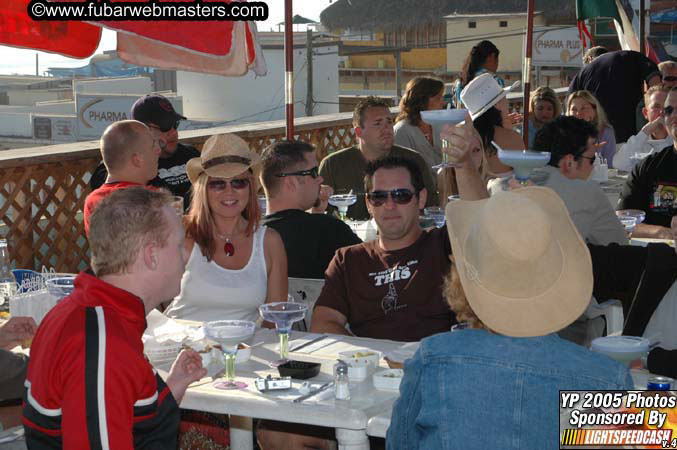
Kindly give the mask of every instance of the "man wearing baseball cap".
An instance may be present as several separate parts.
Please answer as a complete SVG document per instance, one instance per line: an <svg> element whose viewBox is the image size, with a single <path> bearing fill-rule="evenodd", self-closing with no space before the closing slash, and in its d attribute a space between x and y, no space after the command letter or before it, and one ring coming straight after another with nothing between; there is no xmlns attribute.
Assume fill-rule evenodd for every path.
<svg viewBox="0 0 677 450"><path fill-rule="evenodd" d="M192 158L201 156L199 151L193 147L179 143L177 129L181 120L187 119L175 111L173 106L167 98L158 94L148 94L138 99L131 108L131 118L142 122L150 128L154 139L160 142L161 151L158 166L158 176L150 182L151 185L168 188L175 195L183 196L186 208L190 201L190 190L191 184L186 174L186 162ZM105 182L107 174L104 164L100 164L96 169L90 181L91 188L95 189Z"/></svg>

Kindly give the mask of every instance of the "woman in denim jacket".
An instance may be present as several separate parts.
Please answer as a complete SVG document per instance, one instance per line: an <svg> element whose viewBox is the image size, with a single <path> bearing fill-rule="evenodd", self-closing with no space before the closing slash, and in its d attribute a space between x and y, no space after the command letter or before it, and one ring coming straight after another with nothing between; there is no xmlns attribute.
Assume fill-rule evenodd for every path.
<svg viewBox="0 0 677 450"><path fill-rule="evenodd" d="M581 315L590 301L593 285L592 269L589 251L572 223L560 198L551 190L539 187L500 193L486 200L453 202L447 209L447 222L455 261L445 294L458 319L466 321L470 328L436 335L423 340L415 356L405 363L405 372L387 436L387 449L556 449L559 443L559 390L624 390L634 388L627 368L614 360L557 337L554 333L568 325Z"/></svg>

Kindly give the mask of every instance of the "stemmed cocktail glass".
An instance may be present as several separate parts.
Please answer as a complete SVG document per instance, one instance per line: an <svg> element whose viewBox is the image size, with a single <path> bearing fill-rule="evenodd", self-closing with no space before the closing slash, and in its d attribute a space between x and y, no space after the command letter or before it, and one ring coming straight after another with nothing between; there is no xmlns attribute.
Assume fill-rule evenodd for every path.
<svg viewBox="0 0 677 450"><path fill-rule="evenodd" d="M304 319L308 306L302 303L286 302L275 302L273 303L267 303L259 306L259 313L264 320L275 323L280 342L280 363L284 363L288 358L288 344L289 334L293 323Z"/></svg>
<svg viewBox="0 0 677 450"><path fill-rule="evenodd" d="M420 112L422 121L432 126L437 126L441 127L445 125L454 125L464 121L467 110L465 109L446 109L442 110L426 110ZM442 163L432 166L435 169L456 167L456 165L448 160L448 156L446 152L442 151ZM441 140L442 148L449 148L449 143L444 139Z"/></svg>
<svg viewBox="0 0 677 450"><path fill-rule="evenodd" d="M252 338L255 331L255 323L251 321L239 320L221 320L219 321L208 322L204 324L204 333L207 338L221 345L225 355L225 382L219 384L218 388L225 389L241 389L247 386L246 383L234 381L235 371L235 357L239 344Z"/></svg>
<svg viewBox="0 0 677 450"><path fill-rule="evenodd" d="M492 144L496 147L499 160L503 163L513 168L514 175L519 184L524 186L528 185L533 169L544 167L549 161L551 157L551 152L541 152L525 150L505 150L493 141Z"/></svg>
<svg viewBox="0 0 677 450"><path fill-rule="evenodd" d="M330 196L328 202L330 204L338 209L341 220L345 221L347 218L347 213L348 207L356 203L357 199L357 195L352 193L345 194L338 194Z"/></svg>

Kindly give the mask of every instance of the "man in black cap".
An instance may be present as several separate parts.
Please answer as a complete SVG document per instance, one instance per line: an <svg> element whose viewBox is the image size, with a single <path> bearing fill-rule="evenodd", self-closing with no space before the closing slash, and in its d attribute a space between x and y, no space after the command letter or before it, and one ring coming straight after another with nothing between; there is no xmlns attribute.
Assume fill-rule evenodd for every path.
<svg viewBox="0 0 677 450"><path fill-rule="evenodd" d="M131 112L132 119L142 122L150 128L154 139L160 142L161 151L158 166L158 176L149 183L155 186L168 188L173 194L184 197L184 205L187 209L190 202L190 190L191 184L186 174L186 165L187 161L200 155L199 151L193 147L179 143L177 130L180 121L187 118L176 112L167 98L158 94L149 94L138 99L132 107ZM107 175L105 166L101 163L93 173L90 182L92 190L96 189L105 182Z"/></svg>

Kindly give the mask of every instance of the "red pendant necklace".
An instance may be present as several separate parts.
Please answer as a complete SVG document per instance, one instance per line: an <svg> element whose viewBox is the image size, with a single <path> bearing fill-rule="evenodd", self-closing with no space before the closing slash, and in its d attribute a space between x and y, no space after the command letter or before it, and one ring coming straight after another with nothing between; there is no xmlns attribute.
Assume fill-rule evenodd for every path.
<svg viewBox="0 0 677 450"><path fill-rule="evenodd" d="M225 240L224 246L224 250L225 254L229 257L234 255L235 251L234 244L231 242L229 237L224 236L217 233L218 237Z"/></svg>

